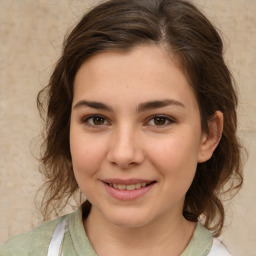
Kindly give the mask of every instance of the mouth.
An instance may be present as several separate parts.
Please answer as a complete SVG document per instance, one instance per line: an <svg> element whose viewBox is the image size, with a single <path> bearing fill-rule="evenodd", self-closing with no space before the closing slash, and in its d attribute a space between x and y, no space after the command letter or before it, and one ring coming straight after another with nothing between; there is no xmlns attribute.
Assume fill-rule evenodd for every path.
<svg viewBox="0 0 256 256"><path fill-rule="evenodd" d="M147 194L148 194L148 192L152 190L157 181L141 180L134 179L128 180L110 179L112 180L104 180L103 183L105 186L107 192L114 198L119 200L126 201L134 200Z"/></svg>
<svg viewBox="0 0 256 256"><path fill-rule="evenodd" d="M116 189L123 190L131 191L140 189L144 187L150 186L152 184L156 182L157 181L152 181L150 182L145 182L130 184L123 184L113 183L105 182L107 185L112 187Z"/></svg>

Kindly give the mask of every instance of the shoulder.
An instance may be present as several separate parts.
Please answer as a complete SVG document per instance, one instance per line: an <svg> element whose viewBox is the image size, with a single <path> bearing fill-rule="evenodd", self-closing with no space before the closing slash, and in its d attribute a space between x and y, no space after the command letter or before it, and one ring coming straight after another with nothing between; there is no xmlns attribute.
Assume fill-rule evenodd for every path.
<svg viewBox="0 0 256 256"><path fill-rule="evenodd" d="M9 239L4 244L0 245L0 256L13 256L20 255L18 256L38 255L36 256L43 255L47 255L48 248L53 232L58 224L64 217L60 217L60 218L47 222L25 233L20 234ZM40 248L40 251L37 249Z"/></svg>
<svg viewBox="0 0 256 256"><path fill-rule="evenodd" d="M213 241L213 243L209 254L207 255L210 256L231 256L231 255L226 248L219 239L214 238Z"/></svg>

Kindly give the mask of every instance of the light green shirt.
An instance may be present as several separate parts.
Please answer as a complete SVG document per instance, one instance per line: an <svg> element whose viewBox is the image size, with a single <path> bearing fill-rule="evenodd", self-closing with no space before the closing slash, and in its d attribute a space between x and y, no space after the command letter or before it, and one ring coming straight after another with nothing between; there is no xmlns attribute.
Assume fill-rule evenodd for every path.
<svg viewBox="0 0 256 256"><path fill-rule="evenodd" d="M35 228L28 232L15 236L0 246L0 256L47 256L49 245L54 231L59 222L63 220L63 218L68 218L68 229L65 234L64 237L62 250L65 256L97 256L84 230L82 214L82 206L77 211L49 222L43 224ZM204 256L208 255L212 245L213 238L209 231L198 222L192 238L187 247L181 256Z"/></svg>

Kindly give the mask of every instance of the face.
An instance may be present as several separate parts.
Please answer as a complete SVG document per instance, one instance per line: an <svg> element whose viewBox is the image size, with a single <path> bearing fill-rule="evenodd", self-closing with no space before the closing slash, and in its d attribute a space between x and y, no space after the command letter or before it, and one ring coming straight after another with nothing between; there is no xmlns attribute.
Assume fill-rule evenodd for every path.
<svg viewBox="0 0 256 256"><path fill-rule="evenodd" d="M181 216L184 202L185 195L191 184L196 170L197 164L202 155L204 136L201 131L199 107L192 89L181 71L163 49L157 46L139 46L127 52L109 52L101 53L87 60L77 72L74 83L74 94L71 117L70 134L70 143L73 166L76 179L81 190L102 218L116 225L130 227L138 227L152 223L157 220L164 220L167 216L175 218Z"/></svg>

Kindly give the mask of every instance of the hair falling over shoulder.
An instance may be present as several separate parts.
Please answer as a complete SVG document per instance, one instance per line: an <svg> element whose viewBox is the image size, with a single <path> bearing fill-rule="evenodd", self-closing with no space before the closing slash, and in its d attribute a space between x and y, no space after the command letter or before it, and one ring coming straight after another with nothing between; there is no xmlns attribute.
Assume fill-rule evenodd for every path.
<svg viewBox="0 0 256 256"><path fill-rule="evenodd" d="M196 221L203 216L203 224L217 236L221 233L224 222L224 208L221 200L225 194L234 195L239 189L243 183L241 158L242 148L236 135L237 129L237 97L232 76L223 59L223 45L222 40L216 29L202 13L189 1L181 0L109 0L102 3L86 13L64 41L62 54L56 65L48 85L38 93L37 103L39 111L45 118L45 125L43 135L44 142L42 146L41 171L45 179L44 188L44 196L40 207L46 220L52 213L56 214L66 206L69 199L79 192L79 188L74 176L70 151L69 138L69 130L74 78L82 63L92 56L104 51L117 50L125 51L142 44L154 44L163 47L176 61L188 80L194 91L200 108L202 130L207 133L209 122L217 110L221 111L224 116L224 126L221 140L211 159L204 163L199 163L194 180L186 195L183 214L187 220Z"/></svg>

